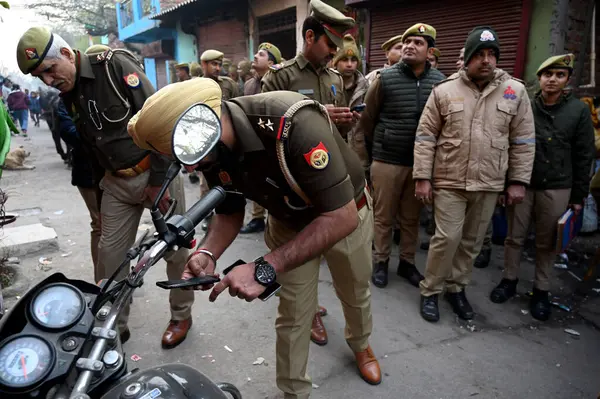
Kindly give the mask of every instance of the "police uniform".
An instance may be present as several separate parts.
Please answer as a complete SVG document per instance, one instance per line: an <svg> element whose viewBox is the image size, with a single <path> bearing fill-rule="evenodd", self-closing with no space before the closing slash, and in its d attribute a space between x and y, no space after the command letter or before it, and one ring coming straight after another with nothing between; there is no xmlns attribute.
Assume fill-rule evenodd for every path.
<svg viewBox="0 0 600 399"><path fill-rule="evenodd" d="M348 105L345 97L343 80L341 76L336 70L325 67L315 68L301 52L293 59L271 67L262 80L262 93L282 90L298 92L322 104L331 104L335 106L343 107ZM355 23L353 19L345 16L341 12L319 0L311 0L310 5L311 16L318 20L322 25L328 38L339 47L343 47L343 38L344 32L353 27ZM315 343L322 345L327 344L327 334L320 316L321 311L325 314L324 310L317 308L313 325L313 333L312 338ZM338 132L345 135L350 128L347 126L338 126Z"/></svg>
<svg viewBox="0 0 600 399"><path fill-rule="evenodd" d="M190 64L188 63L179 63L174 66L175 70L181 69L187 72L187 74L191 79L190 72ZM183 80L187 80L187 79L183 79Z"/></svg>
<svg viewBox="0 0 600 399"><path fill-rule="evenodd" d="M383 43L381 47L383 51L387 52L395 45L402 42L403 35L398 35L389 39ZM371 84L376 78L381 71L381 70L386 68L392 65L386 64L382 68L376 69L368 73L366 76L367 81Z"/></svg>
<svg viewBox="0 0 600 399"><path fill-rule="evenodd" d="M256 202L252 202L251 210L251 219L249 223L240 230L240 233L245 234L263 231L265 225L264 221L265 213L265 209ZM244 95L250 95L259 94L261 91L261 83L263 76L256 75L245 82L244 87ZM263 50L267 51L277 64L281 62L281 53L277 46L267 42L263 42L258 47L258 51Z"/></svg>
<svg viewBox="0 0 600 399"><path fill-rule="evenodd" d="M133 245L142 213L150 205L144 193L145 187L162 185L170 162L165 156L137 147L127 132L127 123L155 91L139 63L130 52L119 50L109 50L96 54L85 54L74 50L76 69L76 82L74 88L63 96L67 109L79 115L78 130L84 139L92 148L100 164L107 172L99 184L103 192L101 208L101 221L102 235L100 240L98 266L95 271L96 280L109 277L124 259L127 251ZM52 33L43 28L31 28L20 39L17 51L19 67L23 73L30 73L42 63L54 37ZM170 293L171 315L173 321L190 320L194 292L173 289ZM187 260L188 252L185 248L166 256L168 279L179 279ZM177 200L176 214L186 210L182 181L179 177L170 185L170 195ZM167 347L177 344L183 340L180 334L175 334L176 343L168 329L163 338L163 345ZM123 311L118 323L121 333L128 330L126 326L129 314L129 305ZM117 278L123 278L128 271L126 267Z"/></svg>
<svg viewBox="0 0 600 399"><path fill-rule="evenodd" d="M321 214L339 209L354 199L358 212L359 224L355 230L323 254L330 268L336 292L341 301L347 323L345 332L346 340L353 351L364 379L373 384L379 383L381 379L378 363L370 348L368 341L372 328L369 281L371 266L371 244L373 232L373 220L371 199L365 188L365 178L357 156L348 147L331 123L323 106L298 93L280 91L236 98L226 102L220 108L212 98L207 99L207 105L229 115L236 143L232 153L203 170L210 186L223 186L227 193L225 199L216 209L217 214L238 214L245 211L246 197L264 206L269 212L265 241L271 250L277 249L289 241ZM312 386L307 371L311 322L317 303L317 291L320 260L318 255L312 260L289 271L277 275L277 281L282 285L276 323L277 383L287 398L309 398ZM155 125L153 112L142 112L137 122L144 121L145 126ZM136 127L137 142L147 143L146 129ZM179 85L194 85L192 92L208 89L193 80ZM172 125L162 124L156 128L171 137ZM196 96L177 106L182 110L198 100ZM170 151L169 140L156 139L164 143L164 151ZM182 90L173 88L173 98ZM159 99L152 104L152 109L156 109ZM213 83L205 79L206 86ZM173 104L170 99L164 102Z"/></svg>

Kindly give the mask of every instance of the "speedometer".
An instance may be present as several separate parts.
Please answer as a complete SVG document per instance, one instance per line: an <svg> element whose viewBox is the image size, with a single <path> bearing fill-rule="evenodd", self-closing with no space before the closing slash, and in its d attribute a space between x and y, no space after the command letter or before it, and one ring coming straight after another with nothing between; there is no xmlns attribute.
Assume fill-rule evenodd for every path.
<svg viewBox="0 0 600 399"><path fill-rule="evenodd" d="M32 302L32 305L30 310L35 322L43 327L54 329L59 329L68 327L76 323L81 317L85 310L85 301L81 292L74 287L61 283L57 283L46 287L36 295Z"/></svg>
<svg viewBox="0 0 600 399"><path fill-rule="evenodd" d="M0 383L5 386L12 388L21 388L34 385L46 377L53 367L55 356L53 349L46 341L36 336L30 335L24 335L11 338L0 346Z"/></svg>

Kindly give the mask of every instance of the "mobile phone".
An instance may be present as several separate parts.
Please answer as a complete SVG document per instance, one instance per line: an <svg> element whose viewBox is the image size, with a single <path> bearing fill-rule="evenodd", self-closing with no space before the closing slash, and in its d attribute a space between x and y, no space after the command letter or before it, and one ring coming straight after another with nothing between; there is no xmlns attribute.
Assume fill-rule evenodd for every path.
<svg viewBox="0 0 600 399"><path fill-rule="evenodd" d="M366 104L360 104L351 108L351 111L355 111L360 113L361 112L366 108Z"/></svg>
<svg viewBox="0 0 600 399"><path fill-rule="evenodd" d="M281 289L281 285L275 282L268 287L267 286L265 290L258 298L263 301L266 301L274 295ZM242 265L248 263L240 259L228 267L223 271L223 274L226 275L237 266Z"/></svg>
<svg viewBox="0 0 600 399"><path fill-rule="evenodd" d="M193 287L203 285L213 284L219 282L220 278L213 276L206 276L202 277L197 277L185 280L174 280L160 281L156 282L157 286L164 289L173 289L189 287Z"/></svg>

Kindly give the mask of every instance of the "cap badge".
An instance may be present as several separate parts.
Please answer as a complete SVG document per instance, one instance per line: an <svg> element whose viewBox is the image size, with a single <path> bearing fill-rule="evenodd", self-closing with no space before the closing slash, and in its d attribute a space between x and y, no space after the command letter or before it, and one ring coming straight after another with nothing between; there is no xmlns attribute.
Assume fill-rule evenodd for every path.
<svg viewBox="0 0 600 399"><path fill-rule="evenodd" d="M354 56L354 53L352 49L347 49L346 54L349 57Z"/></svg>
<svg viewBox="0 0 600 399"><path fill-rule="evenodd" d="M420 25L418 29L419 32L421 33L425 33L426 29L427 28L423 25Z"/></svg>
<svg viewBox="0 0 600 399"><path fill-rule="evenodd" d="M39 56L36 49L34 48L27 48L26 50L25 48L25 53L28 60L39 59Z"/></svg>
<svg viewBox="0 0 600 399"><path fill-rule="evenodd" d="M571 58L570 56L566 56L563 58L563 62L567 65L569 65L571 62Z"/></svg>
<svg viewBox="0 0 600 399"><path fill-rule="evenodd" d="M494 41L495 39L494 35L488 30L484 30L481 34L480 37L480 41L484 42L487 41Z"/></svg>

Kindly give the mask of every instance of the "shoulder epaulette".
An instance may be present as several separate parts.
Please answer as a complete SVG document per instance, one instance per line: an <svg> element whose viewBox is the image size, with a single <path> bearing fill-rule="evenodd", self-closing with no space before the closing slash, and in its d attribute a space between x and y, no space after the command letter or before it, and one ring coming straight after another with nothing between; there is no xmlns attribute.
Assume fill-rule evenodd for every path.
<svg viewBox="0 0 600 399"><path fill-rule="evenodd" d="M290 66L296 63L296 59L295 58L293 59L287 60L282 63L276 64L270 67L270 70L274 71L278 71L285 68Z"/></svg>
<svg viewBox="0 0 600 399"><path fill-rule="evenodd" d="M433 87L436 87L444 83L448 82L453 81L459 78L461 76L457 73L455 73L446 78L445 79L433 84Z"/></svg>

